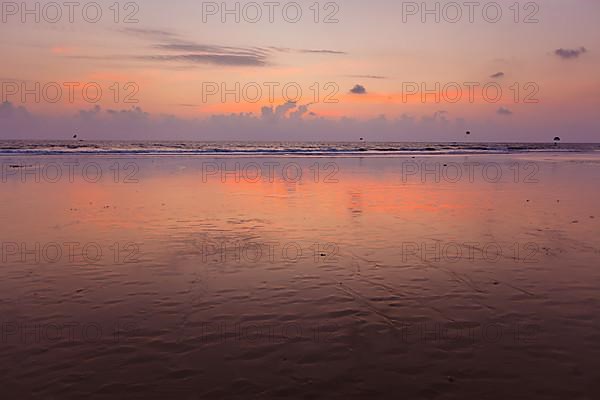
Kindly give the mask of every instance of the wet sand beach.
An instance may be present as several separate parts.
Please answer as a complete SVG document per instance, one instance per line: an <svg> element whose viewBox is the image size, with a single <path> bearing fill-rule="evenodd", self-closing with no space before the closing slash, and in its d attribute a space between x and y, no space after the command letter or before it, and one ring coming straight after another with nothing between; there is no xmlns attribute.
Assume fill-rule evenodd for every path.
<svg viewBox="0 0 600 400"><path fill-rule="evenodd" d="M549 153L306 157L280 156L2 155L2 179L0 195L1 252L0 307L2 330L0 340L1 387L6 398L91 399L128 398L384 398L390 394L409 399L593 399L600 393L600 268L600 156L596 153Z"/></svg>

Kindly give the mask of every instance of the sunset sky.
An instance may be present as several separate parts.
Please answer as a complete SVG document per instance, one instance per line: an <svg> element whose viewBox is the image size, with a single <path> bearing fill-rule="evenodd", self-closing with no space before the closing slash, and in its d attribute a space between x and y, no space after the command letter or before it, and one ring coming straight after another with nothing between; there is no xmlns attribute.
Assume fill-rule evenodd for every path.
<svg viewBox="0 0 600 400"><path fill-rule="evenodd" d="M600 3L596 0L545 0L536 2L516 1L481 2L471 9L462 2L439 2L439 23L435 14L423 14L421 2L345 0L334 2L269 2L239 2L239 12L222 15L223 4L190 0L118 2L118 16L112 0L99 0L101 16L85 1L71 11L59 1L60 8L27 0L28 14L20 2L3 2L0 35L2 97L0 107L0 138L70 138L75 131L88 139L293 140L355 140L363 135L371 140L424 141L462 141L466 130L474 132L470 140L493 141L551 141L555 135L566 141L597 142L600 137L600 53ZM227 1L226 8L234 11L236 2ZM427 9L434 10L437 2L427 1ZM223 100L222 87L230 90ZM87 86L87 101L81 90ZM422 84L429 93L423 97ZM70 100L69 85L74 89Z"/></svg>

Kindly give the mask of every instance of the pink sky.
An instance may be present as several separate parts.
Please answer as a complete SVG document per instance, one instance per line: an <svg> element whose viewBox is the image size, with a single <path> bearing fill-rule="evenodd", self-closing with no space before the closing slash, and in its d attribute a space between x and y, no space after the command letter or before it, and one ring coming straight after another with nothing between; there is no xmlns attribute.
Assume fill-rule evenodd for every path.
<svg viewBox="0 0 600 400"><path fill-rule="evenodd" d="M219 3L178 0L168 4L157 0L118 3L98 0L99 9L85 2L72 9L47 2L3 3L0 40L1 64L0 138L69 138L74 130L92 139L145 139L351 140L368 135L374 140L461 140L465 129L478 132L479 140L546 141L558 135L572 141L598 141L600 90L597 19L600 3L590 0L527 2L484 2L470 8L459 2L421 2L343 0L338 2L280 2L270 8L259 2L226 2L228 14Z"/></svg>

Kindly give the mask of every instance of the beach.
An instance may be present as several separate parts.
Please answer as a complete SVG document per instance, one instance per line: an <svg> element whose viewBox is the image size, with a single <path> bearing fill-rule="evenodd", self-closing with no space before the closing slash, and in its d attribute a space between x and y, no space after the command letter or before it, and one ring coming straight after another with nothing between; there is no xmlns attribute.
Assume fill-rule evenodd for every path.
<svg viewBox="0 0 600 400"><path fill-rule="evenodd" d="M210 400L214 399L351 400L600 400L600 29L600 1L339 1L133 1L97 0L90 2L3 2L0 8L0 384L0 397L12 400Z"/></svg>
<svg viewBox="0 0 600 400"><path fill-rule="evenodd" d="M2 249L0 290L2 390L13 398L107 398L128 391L130 398L318 398L326 391L328 398L378 398L389 393L412 399L591 399L590 394L600 391L598 368L600 352L600 268L600 208L600 156L598 152L545 152L397 154L383 150L384 154L246 154L52 154L3 154L0 216Z"/></svg>

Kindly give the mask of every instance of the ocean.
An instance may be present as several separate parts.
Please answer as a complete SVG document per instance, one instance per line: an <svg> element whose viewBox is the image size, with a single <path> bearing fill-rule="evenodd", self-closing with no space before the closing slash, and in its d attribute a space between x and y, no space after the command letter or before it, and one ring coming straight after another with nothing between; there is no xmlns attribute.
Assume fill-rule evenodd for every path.
<svg viewBox="0 0 600 400"><path fill-rule="evenodd" d="M305 156L370 156L446 154L490 154L544 152L591 152L600 151L600 144L577 143L456 143L378 142L213 142L181 141L81 141L5 140L0 142L0 154L37 154L41 155L64 154L97 154L182 155L213 155L228 154L232 155Z"/></svg>

